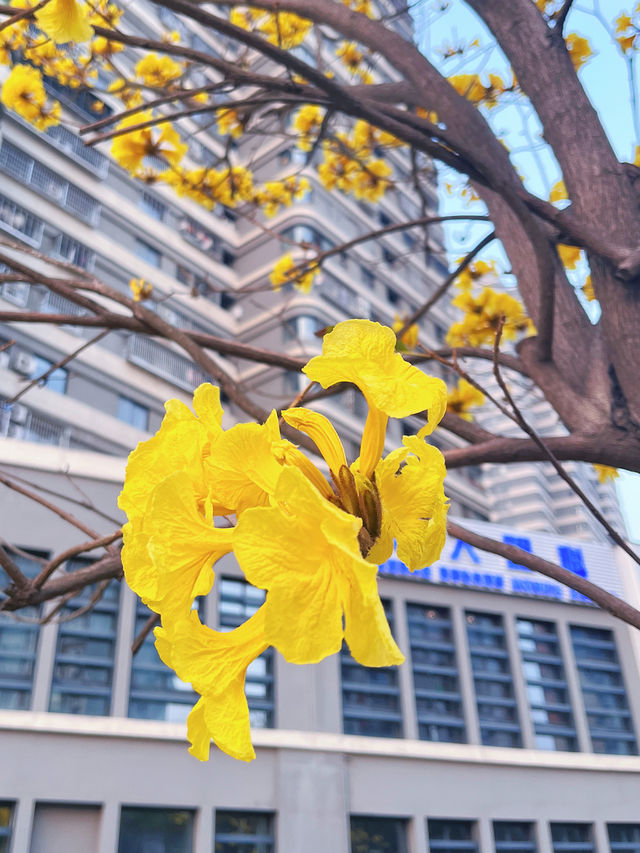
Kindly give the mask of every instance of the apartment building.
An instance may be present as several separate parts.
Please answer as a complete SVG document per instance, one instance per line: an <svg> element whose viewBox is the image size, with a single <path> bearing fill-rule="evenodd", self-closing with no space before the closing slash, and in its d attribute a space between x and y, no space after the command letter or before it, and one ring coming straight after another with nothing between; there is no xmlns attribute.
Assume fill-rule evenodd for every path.
<svg viewBox="0 0 640 853"><path fill-rule="evenodd" d="M381 567L380 591L394 634L407 659L399 668L367 669L354 662L346 650L314 666L293 666L270 649L249 668L247 688L257 759L246 765L214 750L206 765L188 755L184 721L195 697L159 660L149 637L133 657L130 645L150 615L125 585L110 581L91 610L85 613L93 588L55 610L51 604L0 621L0 850L21 853L76 851L91 853L247 853L374 853L428 853L531 851L542 853L636 853L639 841L640 642L637 632L544 577L450 538L439 563L412 575L394 558ZM114 528L99 512L110 515L122 474L122 462L104 454L46 447L37 461L29 443L9 438L1 447L2 472L58 494L57 502L103 534ZM472 528L559 562L634 604L640 604L640 584L635 566L613 546L465 520ZM50 512L19 495L3 505L3 517L24 571L35 571L53 546L59 551L75 540ZM233 559L218 563L215 590L200 606L201 617L213 627L232 628L260 605L263 593L245 584Z"/></svg>

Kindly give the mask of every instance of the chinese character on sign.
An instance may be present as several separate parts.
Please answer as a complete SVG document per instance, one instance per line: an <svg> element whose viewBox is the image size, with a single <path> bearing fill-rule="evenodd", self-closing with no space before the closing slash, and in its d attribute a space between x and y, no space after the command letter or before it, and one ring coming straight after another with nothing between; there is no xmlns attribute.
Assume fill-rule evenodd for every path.
<svg viewBox="0 0 640 853"><path fill-rule="evenodd" d="M450 559L455 560L459 559L463 550L467 551L467 554L475 564L480 564L480 558L471 545L461 540L457 540L455 547L451 555Z"/></svg>
<svg viewBox="0 0 640 853"><path fill-rule="evenodd" d="M529 553L533 553L530 539L525 537L520 537L508 535L503 535L503 542L506 544L515 546ZM507 559L507 569L529 570L527 567Z"/></svg>
<svg viewBox="0 0 640 853"><path fill-rule="evenodd" d="M557 546L560 563L564 568L581 577L588 578L588 572L584 560L582 549L568 546Z"/></svg>

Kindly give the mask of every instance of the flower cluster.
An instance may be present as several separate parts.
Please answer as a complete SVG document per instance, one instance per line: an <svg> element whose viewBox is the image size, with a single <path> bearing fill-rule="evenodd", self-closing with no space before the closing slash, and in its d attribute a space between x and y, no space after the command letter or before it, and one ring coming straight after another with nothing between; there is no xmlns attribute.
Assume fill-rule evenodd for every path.
<svg viewBox="0 0 640 853"><path fill-rule="evenodd" d="M326 388L346 380L358 386L369 406L358 459L349 464L342 444L331 422L323 414L300 407L282 411L283 421L312 440L327 466L328 476L293 443L282 439L275 411L264 424L240 423L224 431L218 389L206 384L194 391L194 413L180 402L170 400L160 431L131 454L119 504L129 517L124 529L123 563L128 584L161 619L163 625L155 631L159 656L200 694L187 725L192 754L206 761L211 739L228 754L247 761L254 757L244 685L247 666L270 645L292 663L314 663L340 650L344 639L356 660L367 667L400 664L404 659L390 632L377 589L377 566L389 558L396 543L398 557L413 571L428 565L439 557L445 538L444 462L441 453L423 440L442 418L446 405L445 384L410 365L395 350L396 337L390 329L363 319L339 323L323 340L323 351L303 368L308 378ZM267 591L263 606L241 626L226 633L202 625L192 602L212 589L215 561L232 551L248 583ZM403 446L383 457L387 420L427 410L428 422L418 434L403 438Z"/></svg>
<svg viewBox="0 0 640 853"><path fill-rule="evenodd" d="M526 316L524 307L520 301L509 294L485 287L476 296L469 291L464 291L452 300L452 305L462 310L465 314L462 320L451 325L447 337L447 342L452 346L479 346L493 344L497 330L502 322L502 335L507 340L515 340L519 334L534 334L533 322Z"/></svg>
<svg viewBox="0 0 640 853"><path fill-rule="evenodd" d="M457 415L467 421L473 421L473 416L469 410L475 407L484 405L485 399L484 394L467 380L461 377L456 387L449 392L447 400L447 411Z"/></svg>

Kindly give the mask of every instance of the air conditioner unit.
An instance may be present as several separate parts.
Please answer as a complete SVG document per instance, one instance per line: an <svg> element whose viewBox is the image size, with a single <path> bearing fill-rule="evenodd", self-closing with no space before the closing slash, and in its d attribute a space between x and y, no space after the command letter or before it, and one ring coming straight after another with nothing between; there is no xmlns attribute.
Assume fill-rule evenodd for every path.
<svg viewBox="0 0 640 853"><path fill-rule="evenodd" d="M37 370L37 359L31 354L22 350L16 350L11 354L10 361L10 367L16 372L24 376L29 377Z"/></svg>
<svg viewBox="0 0 640 853"><path fill-rule="evenodd" d="M12 424L17 424L22 425L26 423L29 411L27 407L21 404L16 403L11 407L10 414L10 419Z"/></svg>

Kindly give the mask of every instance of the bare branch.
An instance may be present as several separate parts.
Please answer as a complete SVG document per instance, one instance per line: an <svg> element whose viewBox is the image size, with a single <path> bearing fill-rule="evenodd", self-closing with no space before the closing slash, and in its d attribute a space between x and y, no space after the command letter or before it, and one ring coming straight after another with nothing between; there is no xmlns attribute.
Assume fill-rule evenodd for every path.
<svg viewBox="0 0 640 853"><path fill-rule="evenodd" d="M160 623L160 615L156 613L151 613L140 631L132 643L131 648L132 655L135 655L140 649L144 643L145 640L153 628Z"/></svg>

